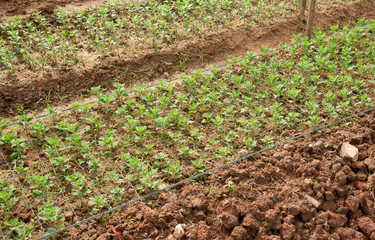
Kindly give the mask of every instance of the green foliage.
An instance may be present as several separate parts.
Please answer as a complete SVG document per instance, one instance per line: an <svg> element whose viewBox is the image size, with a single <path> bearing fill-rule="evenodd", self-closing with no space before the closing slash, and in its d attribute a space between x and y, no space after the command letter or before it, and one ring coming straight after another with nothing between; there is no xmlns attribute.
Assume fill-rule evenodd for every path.
<svg viewBox="0 0 375 240"><path fill-rule="evenodd" d="M92 214L101 212L109 206L113 206L145 194L161 189L186 177L196 175L260 149L277 143L286 136L318 127L374 105L374 73L373 60L375 55L374 34L375 22L362 20L352 29L346 28L338 33L336 27L331 28L333 35L329 38L321 32L316 32L316 38L308 39L296 36L294 41L303 41L292 46L285 46L277 52L263 46L260 57L250 53L243 59L231 59L231 63L223 68L214 67L210 72L199 71L173 86L161 81L152 88L140 87L129 96L122 84L114 83L113 97L105 94L105 89L97 86L90 91L98 97L99 103L81 105L77 104L69 112L57 114L56 109L49 107L47 119L33 119L20 108L21 116L16 118L23 123L15 126L6 126L5 121L0 121L0 147L9 168L24 186L27 197L38 203L36 212L45 224L60 224L64 220L60 216L65 206L54 198L62 190L69 200L80 201L90 208ZM20 204L20 191L11 179L0 181L0 210L5 213L2 228L10 237L27 238L33 229L32 223L25 225L7 214ZM164 14L153 19L133 16L128 27L148 21L156 35L178 14L189 16L198 3L178 1L174 3L168 1L163 4L153 1L156 10ZM96 34L98 46L92 46L105 54L113 50L101 38L101 30L115 33L123 23L106 19L120 9L110 12L106 6L98 12L81 13L81 27L93 29L100 22ZM60 32L43 42L51 55L55 51L52 46ZM39 29L48 29L47 20L41 15L35 15ZM73 39L74 30L65 25L61 33L65 39ZM15 42L22 32L15 28L6 37ZM58 21L65 22L72 20L62 12L58 12ZM231 191L239 190L233 182L228 182L226 187ZM172 5L182 7L174 12L165 11ZM230 7L233 2L217 3L220 7ZM198 22L189 20L186 27L194 31L192 25ZM120 45L116 38L108 40ZM162 17L164 22L156 21Z"/></svg>
<svg viewBox="0 0 375 240"><path fill-rule="evenodd" d="M237 186L232 182L234 181L228 181L226 185L227 188L232 191L237 191Z"/></svg>
<svg viewBox="0 0 375 240"><path fill-rule="evenodd" d="M16 189L13 185L9 184L8 185L8 180L4 179L0 179L0 209L4 209L8 214L8 211L10 211L12 207L16 205L19 200L19 197L14 196L15 194Z"/></svg>
<svg viewBox="0 0 375 240"><path fill-rule="evenodd" d="M38 207L39 218L43 221L48 222L56 223L56 222L64 220L65 219L61 216L60 215L60 208L56 207L53 206L54 202L46 201L48 202L44 202L44 206Z"/></svg>
<svg viewBox="0 0 375 240"><path fill-rule="evenodd" d="M12 239L16 240L27 239L33 239L31 238L31 234L35 229L32 227L30 227L26 224L16 218L14 218L4 222L5 227L6 225L6 229L4 232L5 235L12 235L15 237Z"/></svg>

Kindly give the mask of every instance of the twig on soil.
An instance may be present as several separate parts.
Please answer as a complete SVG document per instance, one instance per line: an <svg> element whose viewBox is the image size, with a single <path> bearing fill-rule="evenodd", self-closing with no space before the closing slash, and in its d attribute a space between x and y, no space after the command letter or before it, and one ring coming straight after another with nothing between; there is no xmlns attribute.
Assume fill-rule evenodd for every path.
<svg viewBox="0 0 375 240"><path fill-rule="evenodd" d="M317 208L320 206L320 202L306 194L302 195L314 206Z"/></svg>

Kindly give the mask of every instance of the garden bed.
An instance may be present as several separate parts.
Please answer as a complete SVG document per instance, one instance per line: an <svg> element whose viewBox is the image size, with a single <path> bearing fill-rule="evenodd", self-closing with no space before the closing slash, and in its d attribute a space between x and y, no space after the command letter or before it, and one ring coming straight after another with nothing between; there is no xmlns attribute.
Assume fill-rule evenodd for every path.
<svg viewBox="0 0 375 240"><path fill-rule="evenodd" d="M73 104L70 111L57 114L54 108L48 107L45 118L33 119L26 113L18 116L19 124L10 126L2 125L2 134L0 140L1 161L0 169L2 177L1 188L5 200L1 206L1 231L8 237L38 237L144 195L267 147L288 138L374 106L374 34L375 22L362 19L352 28L332 26L329 35L320 31L315 31L315 38L310 40L296 35L291 46L281 45L277 52L263 46L259 56L250 53L243 59L231 59L231 64L224 68L214 68L207 75L200 72L174 83L161 82L153 88L141 87L131 94L125 91L125 86L115 82L112 95L106 95L101 87L93 87L90 92L98 97L98 103L82 105Z"/></svg>
<svg viewBox="0 0 375 240"><path fill-rule="evenodd" d="M123 239L231 239L235 240L256 239L277 240L306 239L328 239L347 240L370 239L374 238L375 216L374 182L375 178L374 156L375 144L375 113L371 112L332 128L327 128L272 149L215 172L204 180L204 184L192 182L128 207L118 213L121 220L114 218L107 223L93 222L91 226L83 226L71 229L64 237L75 239L78 234L81 238L118 239L109 225L113 225ZM345 158L340 154L343 143L353 144L359 151L357 161ZM313 205L311 198L318 202L318 206Z"/></svg>
<svg viewBox="0 0 375 240"><path fill-rule="evenodd" d="M262 44L267 44L271 47L276 47L281 42L287 42L293 35L304 31L304 23L297 19L298 7L295 2L282 1L272 4L265 1L259 6L254 2L248 5L240 1L228 6L238 12L234 15L223 6L224 2L217 3L216 7L209 4L194 4L188 9L174 10L169 17L162 14L163 6L179 9L183 2L169 2L164 5L158 2L152 2L156 5L151 8L150 3L143 3L139 5L126 3L111 4L99 9L88 9L84 11L76 11L72 16L60 10L50 16L36 15L28 19L8 20L1 23L2 40L0 44L1 61L0 66L0 111L2 115L17 115L19 105L26 109L42 109L48 105L61 104L83 96L87 96L87 90L95 85L110 88L113 81L118 81L129 86L162 78L167 80L177 72L185 72L189 69L199 69L207 65L218 64L227 56L244 56L246 52L258 50ZM327 29L333 24L345 24L363 17L370 18L374 15L375 7L372 1L354 2L346 0L344 5L334 5L329 1L319 3L316 26ZM197 19L195 27L189 29L191 18ZM146 23L149 15L154 17L155 23ZM200 13L213 11L211 15L202 18ZM164 21L165 28L153 26ZM131 21L138 19L140 23ZM159 9L154 12L149 9ZM209 17L216 18L212 21Z"/></svg>

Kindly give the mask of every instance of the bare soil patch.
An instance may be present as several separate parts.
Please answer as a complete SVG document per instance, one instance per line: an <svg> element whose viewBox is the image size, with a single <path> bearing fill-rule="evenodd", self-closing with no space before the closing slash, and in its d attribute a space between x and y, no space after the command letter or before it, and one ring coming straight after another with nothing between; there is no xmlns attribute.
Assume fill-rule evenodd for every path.
<svg viewBox="0 0 375 240"><path fill-rule="evenodd" d="M54 105L58 103L65 103L87 93L87 90L94 86L109 87L114 79L122 83L131 84L135 82L145 83L160 78L170 78L175 72L182 71L180 63L184 61L184 68L191 69L200 69L202 65L201 58L205 59L203 64L216 64L223 61L224 56L231 56L238 57L243 55L248 51L257 51L261 45L268 45L275 48L281 42L288 42L292 35L304 32L304 24L296 18L289 19L278 19L267 25L248 28L231 29L210 35L205 38L192 42L186 42L173 49L164 49L159 52L151 51L143 55L126 60L116 57L107 59L93 68L70 72L57 71L46 74L33 81L16 82L0 87L0 114L6 116L17 114L16 107L22 104L25 109L34 110L44 108L47 103ZM344 6L333 6L322 12L317 12L317 26L326 29L335 24L345 24L363 17L370 18L375 14L375 5L371 0Z"/></svg>
<svg viewBox="0 0 375 240"><path fill-rule="evenodd" d="M68 10L73 8L80 9L89 5L95 6L99 6L105 4L106 0L0 0L0 15L9 17L16 16L27 16L34 12L40 12L45 15L52 14L54 9L55 8L59 8Z"/></svg>
<svg viewBox="0 0 375 240"><path fill-rule="evenodd" d="M217 172L202 180L205 184L190 183L146 200L146 204L138 202L117 214L124 220L111 219L107 224L98 222L92 224L91 228L84 226L77 227L64 234L60 239L118 239L109 225L114 225L114 229L125 239L354 239L373 239L375 226L374 190L375 168L374 152L375 148L375 114L373 112L334 129L326 129L293 141ZM349 143L359 149L358 160L342 157L341 150L344 143ZM314 206L311 198L319 204Z"/></svg>

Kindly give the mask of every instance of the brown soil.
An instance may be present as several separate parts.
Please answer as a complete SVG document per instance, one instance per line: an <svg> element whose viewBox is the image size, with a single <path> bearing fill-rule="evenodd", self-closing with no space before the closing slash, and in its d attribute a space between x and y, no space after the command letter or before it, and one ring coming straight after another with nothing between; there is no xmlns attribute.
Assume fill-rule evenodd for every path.
<svg viewBox="0 0 375 240"><path fill-rule="evenodd" d="M202 67L201 56L206 65L216 64L222 62L225 56L241 57L248 51L257 51L261 45L268 45L276 48L280 42L288 42L293 35L304 31L305 24L295 18L290 19L277 19L273 23L262 26L253 27L249 29L245 28L226 30L218 33L214 33L199 41L183 43L174 49L165 49L158 53L151 51L147 54L129 59L112 58L101 62L96 68L80 70L69 73L58 71L46 74L35 80L22 82L16 81L6 86L0 86L0 115L5 116L17 114L16 107L22 104L25 109L34 110L44 108L47 103L54 105L58 103L67 103L82 94L86 94L88 89L95 86L111 87L112 80L116 79L122 83L130 84L136 82L148 82L161 78L169 78L173 74L181 70L180 61L188 59L185 66L189 69L198 69ZM364 1L359 3L350 4L345 6L333 6L322 12L318 12L316 26L326 29L335 24L345 24L363 17L370 18L375 15L375 3L371 1Z"/></svg>
<svg viewBox="0 0 375 240"><path fill-rule="evenodd" d="M106 224L102 222L92 222L91 227L84 225L69 230L59 239L118 239L109 225L113 225L115 229L123 239L270 239L375 239L375 207L373 190L375 190L375 162L373 153L375 149L375 113L360 116L356 121L348 123L349 128L337 127L331 131L326 129L285 144L216 172L205 179L203 185L196 182L191 182L152 198L146 199L147 204L136 203L116 214L123 220L113 219ZM344 142L348 142L359 149L359 156L357 161L341 157L340 150ZM307 198L315 199L320 206L315 206ZM228 187L231 180L237 189Z"/></svg>
<svg viewBox="0 0 375 240"><path fill-rule="evenodd" d="M106 2L106 0L0 0L0 16L5 16L9 17L16 16L27 16L35 12L40 12L45 15L52 14L54 9L55 8L59 8L67 10L73 9L80 9L90 5L95 6L104 5Z"/></svg>

